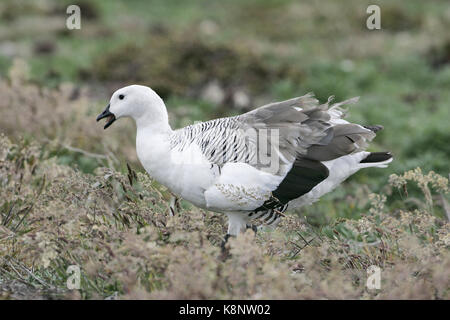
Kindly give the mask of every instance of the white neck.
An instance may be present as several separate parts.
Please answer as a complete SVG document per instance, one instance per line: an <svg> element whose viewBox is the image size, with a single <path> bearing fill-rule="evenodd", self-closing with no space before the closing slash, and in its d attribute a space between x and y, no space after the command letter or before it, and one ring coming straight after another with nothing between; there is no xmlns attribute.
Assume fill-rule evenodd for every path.
<svg viewBox="0 0 450 320"><path fill-rule="evenodd" d="M166 184L167 177L163 176L163 175L171 165L170 136L172 132L170 125L166 122L153 122L151 123L143 121L136 121L137 128L136 141L136 149L138 157L142 165L149 174L154 178L164 184Z"/></svg>
<svg viewBox="0 0 450 320"><path fill-rule="evenodd" d="M159 96L155 96L153 101L145 102L140 103L137 108L135 112L130 115L136 122L137 128L143 128L154 127L154 129L158 131L162 131L171 130L168 121L168 115L166 107L163 101Z"/></svg>
<svg viewBox="0 0 450 320"><path fill-rule="evenodd" d="M137 132L141 131L145 131L147 135L148 134L152 135L156 134L171 133L172 129L169 124L167 119L164 119L160 121L155 121L155 119L150 116L144 117L146 116L144 116L137 119L135 120L137 129Z"/></svg>

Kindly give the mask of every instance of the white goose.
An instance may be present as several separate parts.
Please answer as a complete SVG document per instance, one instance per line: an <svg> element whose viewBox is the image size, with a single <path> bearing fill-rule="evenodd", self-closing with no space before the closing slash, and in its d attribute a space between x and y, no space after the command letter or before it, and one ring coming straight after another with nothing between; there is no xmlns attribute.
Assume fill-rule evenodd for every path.
<svg viewBox="0 0 450 320"><path fill-rule="evenodd" d="M340 106L356 102L355 98L329 106L331 99L323 105L310 94L284 101L269 104L238 116L217 119L174 130L170 127L166 107L162 99L149 87L132 85L117 90L112 96L106 109L97 117L97 121L107 117L106 130L116 119L129 116L135 120L137 127L136 145L138 158L147 172L177 195L204 209L227 214L229 218L227 237L245 231L253 219L261 219L266 224L276 224L286 209L299 207L310 204L332 190L347 178L363 167L385 167L393 158L389 152L372 153L364 151L368 141L372 140L381 126L363 126L342 120L344 113Z"/></svg>

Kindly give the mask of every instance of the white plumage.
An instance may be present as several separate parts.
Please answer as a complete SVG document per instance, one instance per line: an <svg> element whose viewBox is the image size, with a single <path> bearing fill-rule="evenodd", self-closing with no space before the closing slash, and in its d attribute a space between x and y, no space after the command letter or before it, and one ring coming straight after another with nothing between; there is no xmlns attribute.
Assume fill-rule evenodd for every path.
<svg viewBox="0 0 450 320"><path fill-rule="evenodd" d="M123 117L131 117L136 121L137 127L136 145L138 157L146 171L175 194L202 208L227 214L229 218L228 234L235 235L245 230L256 217L267 224L276 224L285 209L308 205L332 190L348 177L364 167L384 167L393 159L389 153L371 153L363 150L381 126L365 127L342 120L344 113L340 106L356 102L356 98L329 106L331 100L321 105L311 94L261 107L243 115L204 122L173 131L169 126L167 111L162 99L148 87L134 85L119 89L112 96L109 105L97 119L108 118L105 129L117 119Z"/></svg>

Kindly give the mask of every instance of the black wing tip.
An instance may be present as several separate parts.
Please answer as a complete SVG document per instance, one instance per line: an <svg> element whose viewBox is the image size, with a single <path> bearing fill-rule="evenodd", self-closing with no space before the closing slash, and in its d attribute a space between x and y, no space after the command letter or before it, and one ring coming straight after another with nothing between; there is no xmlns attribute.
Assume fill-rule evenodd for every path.
<svg viewBox="0 0 450 320"><path fill-rule="evenodd" d="M384 129L385 128L381 125L371 125L369 126L364 126L364 128L368 129L374 132L375 133Z"/></svg>
<svg viewBox="0 0 450 320"><path fill-rule="evenodd" d="M394 156L390 153L392 152L371 152L366 158L359 162L362 163L373 163L382 162L390 159Z"/></svg>

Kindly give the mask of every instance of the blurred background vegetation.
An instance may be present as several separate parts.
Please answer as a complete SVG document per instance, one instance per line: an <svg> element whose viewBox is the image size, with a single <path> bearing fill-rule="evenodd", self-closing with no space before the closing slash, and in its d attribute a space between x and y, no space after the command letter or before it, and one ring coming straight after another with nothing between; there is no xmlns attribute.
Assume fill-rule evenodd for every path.
<svg viewBox="0 0 450 320"><path fill-rule="evenodd" d="M447 177L450 154L449 106L450 96L450 7L448 1L362 1L358 0L334 1L251 0L247 1L137 1L76 1L81 8L82 30L67 30L65 23L67 6L71 1L39 1L13 0L0 3L0 75L6 78L14 59L20 58L28 64L28 81L39 87L58 90L64 82L73 84L73 99L77 98L80 91L88 97L82 128L95 126L95 116L107 103L111 93L117 88L134 83L151 86L165 99L174 127L184 126L195 121L237 114L269 102L301 95L313 91L322 102L332 94L339 100L361 95L359 104L351 108L348 119L364 124L382 124L386 129L377 135L371 150L391 150L396 159L387 170L368 169L359 173L347 183L347 188L328 196L329 201L356 195L356 185L367 184L372 191L380 191L391 173L421 167L425 172L433 170ZM134 131L122 125L105 132L97 131L98 139L89 139L80 135L75 139L64 140L64 144L91 152L105 153L103 135L121 140L111 148L121 168L126 160L137 164L134 148ZM56 151L63 163L79 166L84 172L91 172L100 164L99 160L64 148ZM381 9L381 30L367 30L366 25L368 4L378 4ZM309 212L326 211L333 216L357 214L346 207L336 207L336 201L320 203ZM1 131L24 137L36 135L24 122L18 127L9 120ZM15 111L3 104L1 114ZM66 139L54 133L54 139Z"/></svg>

